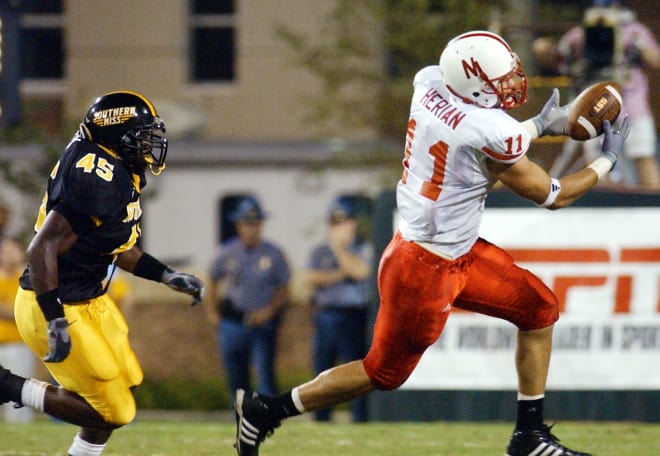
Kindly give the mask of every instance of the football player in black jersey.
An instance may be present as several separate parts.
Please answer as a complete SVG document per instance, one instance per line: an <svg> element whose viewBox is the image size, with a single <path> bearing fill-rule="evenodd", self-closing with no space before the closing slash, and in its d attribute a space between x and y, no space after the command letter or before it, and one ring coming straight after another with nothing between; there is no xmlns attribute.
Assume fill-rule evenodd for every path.
<svg viewBox="0 0 660 456"><path fill-rule="evenodd" d="M163 283L176 290L191 295L195 304L203 299L204 283L195 276L174 271L136 246L140 233L140 195L146 182L145 175L147 168L156 176L164 169L167 150L164 125L150 100L135 92L119 91L103 95L94 101L75 135L52 170L35 226L36 233L27 250L27 267L20 281L20 288L15 301L15 316L21 336L33 352L42 359L51 375L61 387L15 375L0 366L0 403L12 401L18 406L27 406L81 427L68 452L72 456L92 456L101 454L113 430L133 421L137 407L131 390L143 380L143 370L129 344L126 320L103 286L109 266L115 265L139 277Z"/></svg>

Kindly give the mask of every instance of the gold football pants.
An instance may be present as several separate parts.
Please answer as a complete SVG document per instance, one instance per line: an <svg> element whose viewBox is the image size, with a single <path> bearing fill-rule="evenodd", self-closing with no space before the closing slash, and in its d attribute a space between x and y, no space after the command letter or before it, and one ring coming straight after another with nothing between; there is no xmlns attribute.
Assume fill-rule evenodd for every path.
<svg viewBox="0 0 660 456"><path fill-rule="evenodd" d="M143 372L135 354L130 346L128 338L128 326L122 314L112 299L106 294L96 298L69 305L64 305L64 312L69 325L68 331L71 338L71 352L63 362L44 364L52 376L62 387L83 397L107 422L118 425L130 423L135 418L136 408L134 397L130 388L141 384L143 377ZM42 358L48 353L47 325L33 291L19 289L15 303L15 317L19 331L24 341L37 357Z"/></svg>

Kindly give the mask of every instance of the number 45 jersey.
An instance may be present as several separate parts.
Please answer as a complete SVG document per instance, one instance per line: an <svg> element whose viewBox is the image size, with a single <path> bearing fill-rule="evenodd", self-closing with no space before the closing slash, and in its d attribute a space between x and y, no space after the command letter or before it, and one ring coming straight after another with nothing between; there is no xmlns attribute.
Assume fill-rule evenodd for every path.
<svg viewBox="0 0 660 456"><path fill-rule="evenodd" d="M49 211L55 210L66 218L71 225L78 238L70 250L58 257L59 291L63 302L81 301L96 297L104 293L102 284L108 272L108 267L120 253L133 247L139 237L141 211L139 199L140 191L146 182L144 176L128 172L122 165L117 155L109 149L91 142L76 135L66 148L60 159L51 172L46 190L34 229L39 232ZM21 288L32 289L27 268L20 280Z"/></svg>
<svg viewBox="0 0 660 456"><path fill-rule="evenodd" d="M451 258L456 258L468 252L478 237L478 232L487 195L496 181L486 170L486 159L504 163L514 163L526 154L532 137L523 125L500 108L489 109L466 103L451 93L441 79L439 66L430 66L418 71L413 83L414 88L404 150L403 175L397 186L397 205L400 217L400 230L404 239L429 244L432 249Z"/></svg>

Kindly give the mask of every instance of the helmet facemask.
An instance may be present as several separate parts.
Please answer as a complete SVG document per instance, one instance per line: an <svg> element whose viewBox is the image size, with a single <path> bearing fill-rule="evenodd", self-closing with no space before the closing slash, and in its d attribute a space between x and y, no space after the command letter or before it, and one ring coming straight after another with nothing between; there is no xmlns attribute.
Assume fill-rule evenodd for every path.
<svg viewBox="0 0 660 456"><path fill-rule="evenodd" d="M166 131L164 124L160 118L154 117L152 122L147 124L143 124L129 130L121 139L119 146L119 153L126 166L132 171L139 173L143 173L148 167L153 175L159 175L165 167L165 162L168 146L167 140L163 135Z"/></svg>
<svg viewBox="0 0 660 456"><path fill-rule="evenodd" d="M515 108L524 104L527 100L527 80L519 59L515 53L511 53L515 59L515 66L510 72L496 79L489 79L487 75L483 74L480 75L488 89L482 91L496 94L500 102L500 107L506 110Z"/></svg>

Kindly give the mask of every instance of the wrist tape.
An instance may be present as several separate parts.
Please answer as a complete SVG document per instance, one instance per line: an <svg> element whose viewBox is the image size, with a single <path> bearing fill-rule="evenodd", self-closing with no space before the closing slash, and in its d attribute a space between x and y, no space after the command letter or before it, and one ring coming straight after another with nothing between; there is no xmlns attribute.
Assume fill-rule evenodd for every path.
<svg viewBox="0 0 660 456"><path fill-rule="evenodd" d="M36 296L37 301L42 312L46 320L49 321L59 318L65 317L62 303L59 297L59 291L57 287L55 289L42 293Z"/></svg>
<svg viewBox="0 0 660 456"><path fill-rule="evenodd" d="M599 157L587 166L587 167L592 169L597 175L599 180L608 174L611 170L613 166L612 161L605 157Z"/></svg>
<svg viewBox="0 0 660 456"><path fill-rule="evenodd" d="M536 205L542 207L548 207L552 205L555 201L557 197L561 190L561 185L558 179L554 178L550 178L550 188L549 193L546 199L543 203Z"/></svg>
<svg viewBox="0 0 660 456"><path fill-rule="evenodd" d="M152 256L144 252L134 267L133 274L139 277L158 282L162 282L162 276L165 271L172 271L167 266Z"/></svg>

